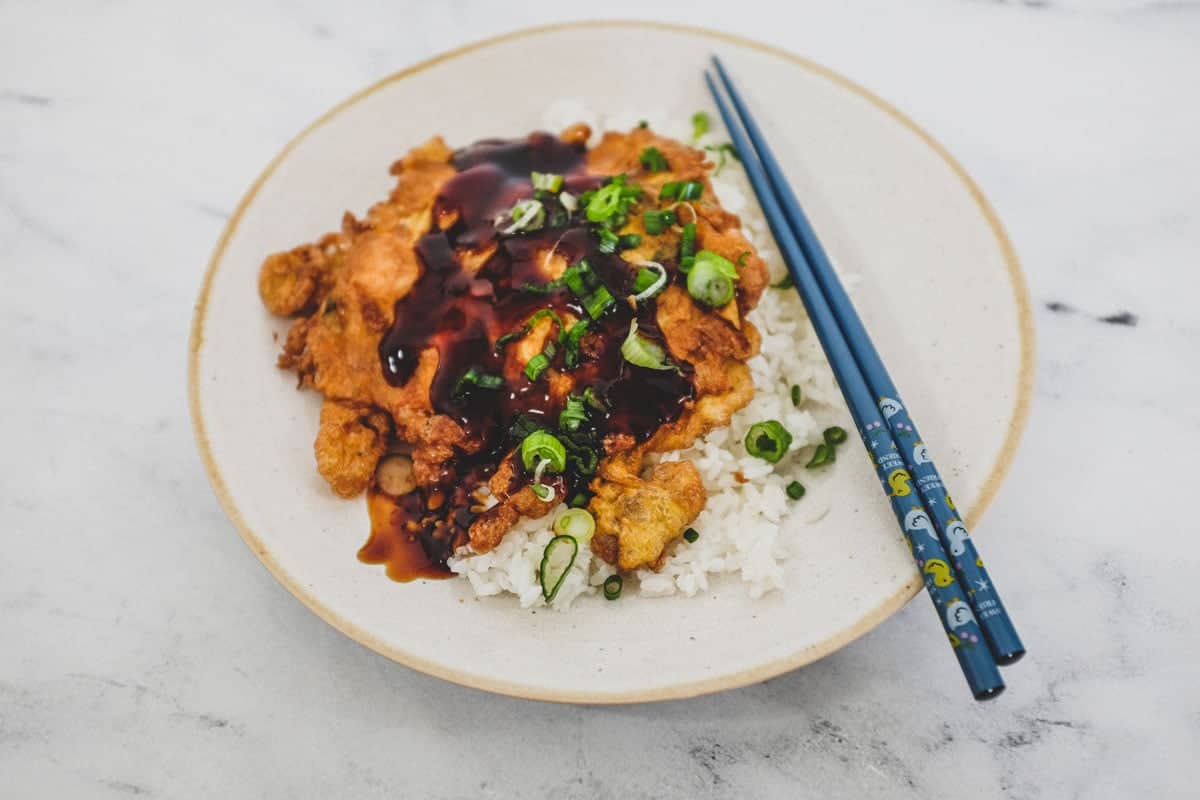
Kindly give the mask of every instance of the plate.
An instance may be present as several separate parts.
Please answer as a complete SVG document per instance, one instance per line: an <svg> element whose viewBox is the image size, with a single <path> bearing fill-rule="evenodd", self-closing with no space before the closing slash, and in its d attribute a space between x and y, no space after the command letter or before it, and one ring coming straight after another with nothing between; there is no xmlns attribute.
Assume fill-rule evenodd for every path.
<svg viewBox="0 0 1200 800"><path fill-rule="evenodd" d="M435 132L457 147L486 136L520 136L539 126L545 107L568 97L596 110L659 109L679 116L710 107L701 78L707 54L717 51L737 78L838 267L858 277L855 300L973 529L1004 478L1023 428L1032 388L1032 324L1028 297L1013 249L980 190L941 146L895 109L843 77L793 54L718 32L660 24L604 22L561 25L520 31L445 53L387 78L341 103L302 132L276 157L243 198L216 247L196 306L190 351L189 392L197 444L218 498L250 549L295 596L342 633L404 665L461 684L525 698L588 703L647 701L692 696L763 680L826 656L888 618L920 590L920 581L866 457L843 457L830 479L835 499L828 514L813 524L790 520L785 531L796 552L787 567L788 587L756 601L730 576L694 598L624 598L616 604L583 597L569 614L522 610L512 597L474 599L465 580L395 583L354 557L368 531L365 502L336 499L315 470L312 449L320 397L295 389L295 377L273 368L285 324L264 311L255 289L262 257L336 228L344 209L361 213L390 189L389 163ZM603 60L579 59L581 53L604 53Z"/></svg>

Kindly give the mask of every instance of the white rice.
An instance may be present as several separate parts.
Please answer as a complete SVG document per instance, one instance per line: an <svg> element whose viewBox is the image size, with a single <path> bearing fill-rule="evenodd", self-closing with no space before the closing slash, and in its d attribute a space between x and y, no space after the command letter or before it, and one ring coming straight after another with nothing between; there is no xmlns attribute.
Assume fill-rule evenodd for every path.
<svg viewBox="0 0 1200 800"><path fill-rule="evenodd" d="M796 542L786 540L802 534L803 526L819 520L830 508L822 476L803 467L828 424L846 424L846 412L834 379L796 292L767 289L750 318L762 334L761 353L749 362L756 389L752 403L734 415L728 427L710 432L687 449L662 455L661 461L690 460L699 470L709 496L705 507L692 526L701 534L695 543L674 543L661 571L638 570L635 581L627 579L623 591L637 590L642 596L693 595L709 588L712 577L723 572L739 576L752 599L784 587L784 565ZM463 550L448 562L451 570L467 578L478 596L514 593L523 607L545 606L537 573L546 544L553 536L551 524L567 507L562 505L540 520L522 519L492 552L478 554ZM730 162L711 183L724 208L742 217L744 233L768 264L773 283L787 275L757 205L748 202L752 192L739 165ZM560 130L573 122L586 121L594 130L627 130L645 118L661 133L685 140L691 136L690 122L664 119L661 114L626 112L601 119L576 103L555 104L543 121L548 130ZM597 595L600 584L615 571L584 544L551 606L564 611L581 595ZM777 465L748 455L742 442L751 424L768 419L779 420L793 436L792 448ZM790 500L784 491L788 483L799 478L809 492L799 501ZM790 386L800 385L805 399L801 410L793 406ZM700 139L701 145L723 141L715 131ZM781 524L793 516L799 518L788 526L788 538L781 535Z"/></svg>

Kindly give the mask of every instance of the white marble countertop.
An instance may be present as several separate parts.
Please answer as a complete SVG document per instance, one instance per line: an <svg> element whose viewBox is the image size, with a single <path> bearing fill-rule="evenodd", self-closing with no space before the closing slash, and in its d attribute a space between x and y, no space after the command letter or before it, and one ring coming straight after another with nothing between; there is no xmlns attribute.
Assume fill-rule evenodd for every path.
<svg viewBox="0 0 1200 800"><path fill-rule="evenodd" d="M382 75L449 47L516 27L579 16L643 17L648 3L380 2L280 3L32 3L0 5L0 389L0 792L4 797L861 798L1195 798L1200 734L1198 524L1189 510L1200 434L1200 4L1189 2L886 2L799 4L763 2L664 4L657 16L732 30L780 45L833 67L898 105L949 147L981 184L1014 237L1037 305L1039 380L1032 420L1015 469L979 532L1031 650L1001 700L970 703L946 651L911 646L930 632L927 603L918 601L864 639L815 665L767 683L693 701L612 709L556 706L488 696L409 671L354 644L303 608L251 557L217 506L194 450L185 399L184 360L191 307L209 251L241 192L288 138L327 107Z"/></svg>

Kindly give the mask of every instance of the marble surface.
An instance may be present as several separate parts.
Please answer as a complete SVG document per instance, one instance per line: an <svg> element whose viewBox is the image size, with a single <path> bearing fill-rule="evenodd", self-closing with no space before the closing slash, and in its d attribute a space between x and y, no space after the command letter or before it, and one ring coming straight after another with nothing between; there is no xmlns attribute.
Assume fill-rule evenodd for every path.
<svg viewBox="0 0 1200 800"><path fill-rule="evenodd" d="M1037 303L1039 382L1030 426L1013 473L977 533L1032 653L1009 673L1010 691L991 705L970 703L923 598L860 641L816 665L760 685L688 702L613 708L558 707L490 696L413 673L355 645L304 609L250 555L216 505L193 447L186 406L184 361L191 308L210 249L243 189L288 138L331 104L380 76L441 50L508 29L571 17L642 17L650 6L626 0L596 3L370 2L0 4L0 410L0 797L861 798L1194 798L1200 749L1200 640L1194 458L1200 447L1200 150L1200 4L1192 2L852 2L790 5L768 2L662 4L657 16L721 27L781 45L831 66L894 102L946 144L981 184L1011 232Z"/></svg>

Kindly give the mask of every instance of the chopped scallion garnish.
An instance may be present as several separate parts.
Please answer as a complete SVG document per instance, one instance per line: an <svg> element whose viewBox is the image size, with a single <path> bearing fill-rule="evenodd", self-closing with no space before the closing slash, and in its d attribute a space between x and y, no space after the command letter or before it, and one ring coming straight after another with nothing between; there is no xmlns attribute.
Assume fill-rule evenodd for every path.
<svg viewBox="0 0 1200 800"><path fill-rule="evenodd" d="M541 460L547 462L545 470L551 473L561 473L566 467L566 451L561 441L553 435L543 430L536 430L525 437L520 446L521 457L522 463L526 470L534 470Z"/></svg>
<svg viewBox="0 0 1200 800"><path fill-rule="evenodd" d="M575 195L565 191L559 194L559 201L568 213L574 213L578 207L578 201Z"/></svg>
<svg viewBox="0 0 1200 800"><path fill-rule="evenodd" d="M552 342L547 342L545 349L539 353L530 358L525 367L524 373L530 381L537 381L549 366L556 348Z"/></svg>
<svg viewBox="0 0 1200 800"><path fill-rule="evenodd" d="M641 268L638 273L633 286L635 302L641 302L653 298L663 290L668 280L667 272L661 264L651 261L645 261L638 264Z"/></svg>
<svg viewBox="0 0 1200 800"><path fill-rule="evenodd" d="M642 336L638 332L636 319L631 321L629 332L621 347L621 353L628 362L636 366L657 370L668 370L676 368L668 360L665 350L658 344Z"/></svg>
<svg viewBox="0 0 1200 800"><path fill-rule="evenodd" d="M689 527L683 532L683 537L688 543L693 543L699 539L699 533L693 528Z"/></svg>
<svg viewBox="0 0 1200 800"><path fill-rule="evenodd" d="M703 184L698 181L684 181L679 187L676 199L680 201L687 201L699 199L703 192Z"/></svg>
<svg viewBox="0 0 1200 800"><path fill-rule="evenodd" d="M560 429L567 432L573 432L579 429L588 419L585 402L582 398L571 394L559 415L558 424Z"/></svg>
<svg viewBox="0 0 1200 800"><path fill-rule="evenodd" d="M695 257L692 267L687 273L687 286L690 295L699 302L713 308L724 306L734 298L734 283L739 277L733 263L713 251L701 250Z"/></svg>
<svg viewBox="0 0 1200 800"><path fill-rule="evenodd" d="M605 579L603 586L603 593L606 600L614 601L620 598L622 591L623 580L620 574L614 574Z"/></svg>
<svg viewBox="0 0 1200 800"><path fill-rule="evenodd" d="M691 119L692 127L692 144L696 143L709 129L709 118L706 112L700 111L692 115Z"/></svg>
<svg viewBox="0 0 1200 800"><path fill-rule="evenodd" d="M629 249L637 247L640 245L642 238L640 234L632 233L628 234L620 235L620 240L618 245L619 249Z"/></svg>
<svg viewBox="0 0 1200 800"><path fill-rule="evenodd" d="M531 173L531 180L535 189L553 193L559 191L563 184L563 176L559 174L549 173L543 173L535 171Z"/></svg>
<svg viewBox="0 0 1200 800"><path fill-rule="evenodd" d="M772 463L777 463L787 451L793 441L793 437L781 423L775 420L769 420L752 425L745 438L744 443L749 454Z"/></svg>
<svg viewBox="0 0 1200 800"><path fill-rule="evenodd" d="M659 172L668 170L669 166L665 158L657 147L652 146L644 149L640 155L639 160L642 167L648 172Z"/></svg>
<svg viewBox="0 0 1200 800"><path fill-rule="evenodd" d="M593 319L598 319L614 307L616 302L612 295L606 287L600 286L590 295L583 299L585 310L589 317Z"/></svg>
<svg viewBox="0 0 1200 800"><path fill-rule="evenodd" d="M786 488L786 493L788 497L794 500L799 500L805 495L806 489L799 481L791 481Z"/></svg>
<svg viewBox="0 0 1200 800"><path fill-rule="evenodd" d="M659 195L660 200L668 199L682 201L694 200L700 198L703 192L703 184L698 181L690 181L668 182L661 187Z"/></svg>
<svg viewBox="0 0 1200 800"><path fill-rule="evenodd" d="M718 157L718 162L716 167L713 172L713 177L717 176L726 165L727 161L730 156L735 160L740 161L740 157L732 144L727 142L722 144L705 146L704 150L716 153Z"/></svg>
<svg viewBox="0 0 1200 800"><path fill-rule="evenodd" d="M637 201L641 193L640 187L627 184L624 175L617 175L606 185L592 193L586 204L585 213L588 220L594 223L607 223L612 224L613 220L627 213Z"/></svg>
<svg viewBox="0 0 1200 800"><path fill-rule="evenodd" d="M573 369L578 365L580 356L580 342L589 329L590 324L589 320L578 320L571 328L563 338L564 354L564 364L567 369Z"/></svg>
<svg viewBox="0 0 1200 800"><path fill-rule="evenodd" d="M790 392L791 399L794 406L798 408L802 405L803 399L802 388L798 385L792 385Z"/></svg>
<svg viewBox="0 0 1200 800"><path fill-rule="evenodd" d="M597 248L601 253L608 254L612 254L616 252L621 238L607 228L603 227L597 227L595 231L599 240Z"/></svg>
<svg viewBox="0 0 1200 800"><path fill-rule="evenodd" d="M552 319L556 326L555 338L561 336L564 329L564 324L558 313L551 309L541 309L533 314L522 327L500 337L495 344L495 350L499 351L511 341L521 338L530 332L537 323L546 318Z"/></svg>
<svg viewBox="0 0 1200 800"><path fill-rule="evenodd" d="M583 259L566 269L561 278L563 282L572 293L581 298L590 292L591 286L595 284L596 278L587 259Z"/></svg>
<svg viewBox="0 0 1200 800"><path fill-rule="evenodd" d="M581 320L576 322L563 338L564 352L564 364L567 369L572 369L578 365L580 357L580 343L583 337L587 332L590 324L588 320Z"/></svg>
<svg viewBox="0 0 1200 800"><path fill-rule="evenodd" d="M771 284L771 288L780 289L787 289L794 288L795 284L790 273L776 283Z"/></svg>
<svg viewBox="0 0 1200 800"><path fill-rule="evenodd" d="M505 234L510 234L525 230L536 230L543 226L545 219L545 210L543 204L535 199L526 199L515 204L507 216L512 220L511 224L501 231Z"/></svg>
<svg viewBox="0 0 1200 800"><path fill-rule="evenodd" d="M673 211L669 210L650 210L643 213L643 224L647 233L651 235L658 235L662 233L677 222L677 218Z"/></svg>
<svg viewBox="0 0 1200 800"><path fill-rule="evenodd" d="M587 541L593 536L595 528L595 521L593 517L585 508L572 508L558 517L554 522L553 529L556 534L570 536L582 543Z"/></svg>
<svg viewBox="0 0 1200 800"><path fill-rule="evenodd" d="M500 377L484 373L474 366L465 371L456 382L452 394L454 398L462 399L473 387L484 389L497 389L503 386L504 380Z"/></svg>
<svg viewBox="0 0 1200 800"><path fill-rule="evenodd" d="M607 405L596 393L592 387L586 387L582 396L585 403L598 411L607 411Z"/></svg>
<svg viewBox="0 0 1200 800"><path fill-rule="evenodd" d="M686 264L686 269L690 269L694 261L695 253L696 231L696 225L694 221L683 225L681 234L679 256L681 268Z"/></svg>

